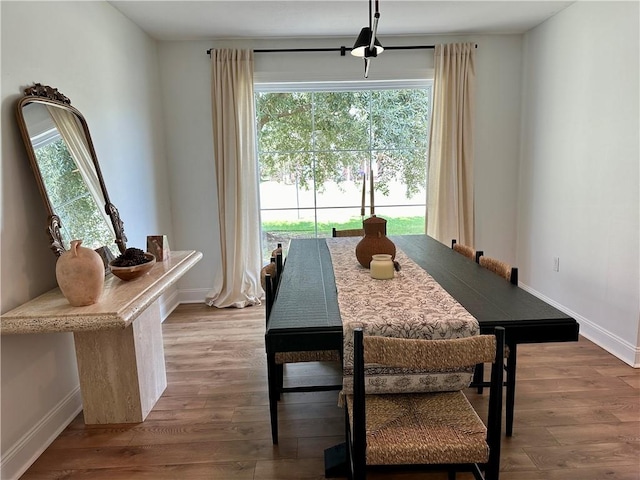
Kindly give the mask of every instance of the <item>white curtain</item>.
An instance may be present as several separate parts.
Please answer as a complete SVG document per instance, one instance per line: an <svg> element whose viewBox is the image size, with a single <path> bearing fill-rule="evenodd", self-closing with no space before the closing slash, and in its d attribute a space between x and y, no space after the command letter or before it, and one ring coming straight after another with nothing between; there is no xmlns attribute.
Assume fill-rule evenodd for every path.
<svg viewBox="0 0 640 480"><path fill-rule="evenodd" d="M218 200L218 212L220 228L221 263L215 271L213 288L207 297L207 304L218 307L244 307L260 303L263 292L260 283L261 258L260 251L260 229L257 166L255 144L255 119L253 77L253 54L252 50L212 49L211 53L212 65L212 100L213 134Z"/></svg>
<svg viewBox="0 0 640 480"><path fill-rule="evenodd" d="M63 108L53 107L46 107L78 168L79 172L83 179L85 184L96 203L97 208L103 217L107 226L112 233L115 240L115 232L113 228L112 221L105 211L105 205L106 201L101 188L94 163L84 131L77 119L75 114L70 111Z"/></svg>
<svg viewBox="0 0 640 480"><path fill-rule="evenodd" d="M450 244L452 239L456 239L461 243L474 246L473 144L475 99L475 45L470 43L460 44L437 45L435 49L435 68L433 94L433 113L431 123L428 177L426 229L427 234L446 244Z"/></svg>

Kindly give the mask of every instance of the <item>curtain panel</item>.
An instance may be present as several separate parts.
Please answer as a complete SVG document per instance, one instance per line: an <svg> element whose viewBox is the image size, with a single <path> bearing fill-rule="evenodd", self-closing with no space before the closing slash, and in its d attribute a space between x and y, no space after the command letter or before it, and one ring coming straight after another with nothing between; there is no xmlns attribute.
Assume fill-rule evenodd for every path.
<svg viewBox="0 0 640 480"><path fill-rule="evenodd" d="M435 65L433 95L433 111L431 123L428 175L426 229L427 234L446 244L450 244L452 239L456 239L461 243L474 246L474 210L473 167L474 152L473 147L475 99L475 45L471 43L438 45L435 49Z"/></svg>
<svg viewBox="0 0 640 480"><path fill-rule="evenodd" d="M253 76L254 69L253 50L213 49L211 53L212 65L212 100L213 134L218 203L218 213L220 229L221 263L214 273L213 288L207 297L207 304L219 307L243 307L259 304L263 293L259 278L261 265L258 172L255 145L255 118Z"/></svg>

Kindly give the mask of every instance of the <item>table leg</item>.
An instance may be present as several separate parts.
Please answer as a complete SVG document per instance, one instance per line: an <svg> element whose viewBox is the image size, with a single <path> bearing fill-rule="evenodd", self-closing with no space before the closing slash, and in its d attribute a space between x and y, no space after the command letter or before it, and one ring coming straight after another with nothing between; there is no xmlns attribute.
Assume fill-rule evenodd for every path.
<svg viewBox="0 0 640 480"><path fill-rule="evenodd" d="M275 363L275 353L268 353L267 356L268 390L270 417L271 425L272 441L274 445L278 444L278 416L277 414L279 389L278 388L278 367Z"/></svg>
<svg viewBox="0 0 640 480"><path fill-rule="evenodd" d="M509 356L507 360L507 371L506 412L506 436L512 436L513 429L515 397L516 371L517 343L509 344Z"/></svg>
<svg viewBox="0 0 640 480"><path fill-rule="evenodd" d="M128 328L99 331L73 332L83 405L83 416L86 424L140 423L144 420L162 394L167 385L160 311L158 302L153 302Z"/></svg>
<svg viewBox="0 0 640 480"><path fill-rule="evenodd" d="M345 426L345 442L332 446L324 450L325 478L347 477L351 478L350 465L351 463L350 448L348 444L350 442L348 410L345 404L344 410Z"/></svg>
<svg viewBox="0 0 640 480"><path fill-rule="evenodd" d="M347 447L346 443L341 443L334 446L327 448L324 452L325 474L325 478L331 478L344 477L348 475L347 466Z"/></svg>

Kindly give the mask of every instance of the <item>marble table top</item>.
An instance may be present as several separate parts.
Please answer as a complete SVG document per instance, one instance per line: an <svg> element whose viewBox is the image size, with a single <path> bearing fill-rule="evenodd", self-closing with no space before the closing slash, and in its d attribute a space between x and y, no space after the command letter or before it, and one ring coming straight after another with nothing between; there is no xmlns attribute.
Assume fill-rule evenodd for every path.
<svg viewBox="0 0 640 480"><path fill-rule="evenodd" d="M169 259L162 262L157 262L147 274L131 281L123 281L111 274L106 277L103 293L99 302L88 306L72 307L57 287L0 316L0 334L22 334L105 330L112 329L123 329L130 325L141 313L202 258L202 253L195 251L171 251Z"/></svg>

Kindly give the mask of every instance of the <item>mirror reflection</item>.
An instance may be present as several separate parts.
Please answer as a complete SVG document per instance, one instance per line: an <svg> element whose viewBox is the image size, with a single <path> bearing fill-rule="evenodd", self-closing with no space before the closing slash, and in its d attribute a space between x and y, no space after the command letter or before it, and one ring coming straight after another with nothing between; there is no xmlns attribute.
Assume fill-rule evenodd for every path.
<svg viewBox="0 0 640 480"><path fill-rule="evenodd" d="M59 256L70 247L70 241L81 238L84 246L94 249L107 248L113 257L126 250L126 238L118 210L110 202L91 140L87 124L80 112L70 105L70 100L52 87L36 84L25 90L25 97L19 101L17 111L18 121L36 179L49 213L48 231L53 252Z"/></svg>
<svg viewBox="0 0 640 480"><path fill-rule="evenodd" d="M23 114L42 180L53 210L59 216L64 249L69 249L71 239L83 239L83 246L94 249L108 245L114 255L118 254L115 242L115 233L110 220L102 209L97 206L106 204L103 198L85 137L76 117L69 111L57 106L50 106L39 103L30 103L23 107Z"/></svg>

